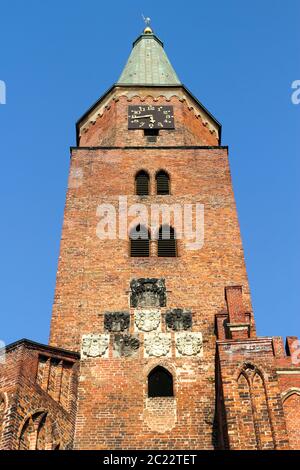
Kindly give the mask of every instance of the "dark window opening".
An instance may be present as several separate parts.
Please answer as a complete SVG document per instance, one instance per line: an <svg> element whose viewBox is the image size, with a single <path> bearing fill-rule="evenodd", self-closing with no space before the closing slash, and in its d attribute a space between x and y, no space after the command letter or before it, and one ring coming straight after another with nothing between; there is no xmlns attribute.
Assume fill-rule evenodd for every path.
<svg viewBox="0 0 300 470"><path fill-rule="evenodd" d="M156 183L157 195L169 195L170 193L170 186L169 177L167 173L163 171L159 171L156 175Z"/></svg>
<svg viewBox="0 0 300 470"><path fill-rule="evenodd" d="M159 129L144 129L144 136L158 136L159 134Z"/></svg>
<svg viewBox="0 0 300 470"><path fill-rule="evenodd" d="M148 142L155 142L157 141L157 137L159 134L159 130L157 129L144 129L144 135L147 139Z"/></svg>
<svg viewBox="0 0 300 470"><path fill-rule="evenodd" d="M131 231L130 236L130 257L150 257L150 239L149 232L146 227L138 225L135 229Z"/></svg>
<svg viewBox="0 0 300 470"><path fill-rule="evenodd" d="M177 255L177 249L176 244L175 233L174 228L166 225L160 227L159 231L158 246L158 257L176 257Z"/></svg>
<svg viewBox="0 0 300 470"><path fill-rule="evenodd" d="M171 373L161 366L156 366L150 373L148 377L148 397L170 397L174 396L173 389L173 378Z"/></svg>
<svg viewBox="0 0 300 470"><path fill-rule="evenodd" d="M149 195L149 177L148 173L142 170L137 174L135 179L136 183L136 195L140 195L141 196L145 195Z"/></svg>

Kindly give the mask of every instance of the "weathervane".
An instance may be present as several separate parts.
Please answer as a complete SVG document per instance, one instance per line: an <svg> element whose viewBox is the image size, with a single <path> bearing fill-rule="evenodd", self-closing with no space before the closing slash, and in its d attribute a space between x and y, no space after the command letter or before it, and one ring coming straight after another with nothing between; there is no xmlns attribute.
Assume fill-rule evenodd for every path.
<svg viewBox="0 0 300 470"><path fill-rule="evenodd" d="M153 32L152 31L152 30L150 26L151 19L150 17L146 17L142 14L143 21L144 21L146 26L144 30L144 33L148 34Z"/></svg>
<svg viewBox="0 0 300 470"><path fill-rule="evenodd" d="M149 17L145 17L142 13L142 17L146 25L146 28L148 25L148 27L150 26L151 18Z"/></svg>

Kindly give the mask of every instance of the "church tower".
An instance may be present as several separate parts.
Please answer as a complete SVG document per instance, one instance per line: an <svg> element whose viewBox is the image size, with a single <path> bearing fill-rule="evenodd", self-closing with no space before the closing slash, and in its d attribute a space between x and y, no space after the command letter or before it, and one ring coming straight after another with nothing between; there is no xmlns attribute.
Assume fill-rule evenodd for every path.
<svg viewBox="0 0 300 470"><path fill-rule="evenodd" d="M147 27L136 40L126 65L118 81L77 123L78 146L71 152L71 166L51 331L50 344L67 349L81 350L81 360L75 445L81 448L93 447L150 448L213 448L215 433L215 315L225 310L224 287L242 285L248 330L253 331L250 296L228 163L227 148L221 146L221 125L184 86L170 63L160 39ZM135 204L143 204L150 216L154 205L179 206L183 218L188 206L192 205L193 225L196 226L196 204L201 208L200 221L203 240L199 249L191 249L192 239L178 238L171 210L170 240L164 240L160 233L167 223L161 219L156 227L139 223L142 236L149 233L149 239L130 240L131 219L128 220L129 236L119 238L120 223L124 223L125 213L120 214L120 196L126 199L128 210ZM98 237L100 206L109 204L114 207L117 220L116 237L102 239ZM155 382L165 384L160 391ZM229 290L229 299L237 293Z"/></svg>
<svg viewBox="0 0 300 470"><path fill-rule="evenodd" d="M283 449L299 445L292 427L291 410L295 409L300 396L299 365L292 361L296 338L289 338L285 354L281 338L257 337L255 327L239 226L230 173L227 147L221 145L221 125L180 81L167 56L162 42L148 25L135 41L131 53L119 79L77 122L77 146L71 148L71 160L49 346L39 345L26 340L9 345L7 367L16 356L27 372L22 375L27 385L20 390L13 379L6 392L4 409L8 409L9 393L22 405L14 424L15 438L8 431L3 440L3 448L139 449ZM43 415L34 412L44 408Z"/></svg>

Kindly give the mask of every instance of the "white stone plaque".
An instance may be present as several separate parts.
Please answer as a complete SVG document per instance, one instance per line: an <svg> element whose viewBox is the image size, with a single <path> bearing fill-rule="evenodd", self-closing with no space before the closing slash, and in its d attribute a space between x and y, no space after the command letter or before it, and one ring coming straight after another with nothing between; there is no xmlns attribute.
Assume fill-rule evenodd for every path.
<svg viewBox="0 0 300 470"><path fill-rule="evenodd" d="M89 358L104 357L108 357L109 334L89 334L87 335L82 335L81 359Z"/></svg>
<svg viewBox="0 0 300 470"><path fill-rule="evenodd" d="M159 357L163 356L167 357L171 357L171 335L167 333L150 333L144 336L144 353L145 357Z"/></svg>
<svg viewBox="0 0 300 470"><path fill-rule="evenodd" d="M183 332L175 333L176 349L176 357L185 356L203 356L203 350L202 333Z"/></svg>
<svg viewBox="0 0 300 470"><path fill-rule="evenodd" d="M150 332L151 331L157 330L160 325L161 317L160 311L156 309L142 309L144 310L139 310L135 311L135 321L136 331Z"/></svg>

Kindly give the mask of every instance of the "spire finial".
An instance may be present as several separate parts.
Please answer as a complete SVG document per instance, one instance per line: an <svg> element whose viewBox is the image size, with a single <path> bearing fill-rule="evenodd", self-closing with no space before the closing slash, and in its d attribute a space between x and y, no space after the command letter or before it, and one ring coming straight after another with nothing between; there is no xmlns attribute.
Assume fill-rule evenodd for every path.
<svg viewBox="0 0 300 470"><path fill-rule="evenodd" d="M144 34L153 34L153 32L150 26L151 19L149 18L151 17L145 17L142 13L142 17L144 21L146 26L144 30Z"/></svg>

